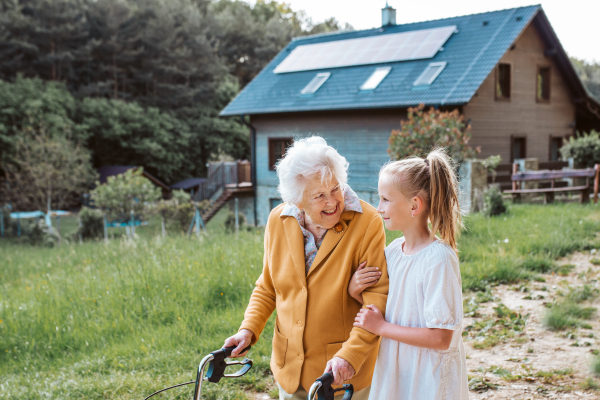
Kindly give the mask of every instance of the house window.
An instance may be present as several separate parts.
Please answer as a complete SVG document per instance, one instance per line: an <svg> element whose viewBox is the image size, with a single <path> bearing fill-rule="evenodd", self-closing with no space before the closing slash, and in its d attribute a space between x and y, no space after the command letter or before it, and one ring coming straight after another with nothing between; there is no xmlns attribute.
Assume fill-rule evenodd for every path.
<svg viewBox="0 0 600 400"><path fill-rule="evenodd" d="M550 71L551 73L550 67L541 67L538 69L537 80L537 89L536 93L537 93L536 97L538 102L550 102Z"/></svg>
<svg viewBox="0 0 600 400"><path fill-rule="evenodd" d="M304 95L314 94L325 82L330 76L332 74L328 72L325 73L319 73L302 89L301 94Z"/></svg>
<svg viewBox="0 0 600 400"><path fill-rule="evenodd" d="M526 137L511 137L511 162L514 162L515 159L521 159L526 158Z"/></svg>
<svg viewBox="0 0 600 400"><path fill-rule="evenodd" d="M278 161L284 156L287 149L293 142L293 138L269 138L269 170L275 170L275 166Z"/></svg>
<svg viewBox="0 0 600 400"><path fill-rule="evenodd" d="M278 198L271 198L269 199L270 205L271 210L278 206L278 205L282 203L282 199Z"/></svg>
<svg viewBox="0 0 600 400"><path fill-rule="evenodd" d="M511 64L499 64L496 70L496 100L510 100L511 96Z"/></svg>
<svg viewBox="0 0 600 400"><path fill-rule="evenodd" d="M437 62L433 63L430 63L413 84L415 86L419 86L430 85L437 77L440 74L447 64L446 62Z"/></svg>
<svg viewBox="0 0 600 400"><path fill-rule="evenodd" d="M554 162L559 161L561 157L560 150L559 152L560 149L563 145L563 138L561 137L552 137L551 135L550 140L550 148L549 161Z"/></svg>
<svg viewBox="0 0 600 400"><path fill-rule="evenodd" d="M360 90L373 90L378 87L382 80L387 76L391 69L391 67L379 67L381 68L376 68L374 72L370 76L363 84L360 88Z"/></svg>

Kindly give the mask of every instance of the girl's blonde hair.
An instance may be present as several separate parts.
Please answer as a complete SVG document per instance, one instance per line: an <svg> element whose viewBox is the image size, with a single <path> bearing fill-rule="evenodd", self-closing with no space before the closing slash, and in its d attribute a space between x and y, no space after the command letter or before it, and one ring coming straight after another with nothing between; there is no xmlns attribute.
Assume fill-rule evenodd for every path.
<svg viewBox="0 0 600 400"><path fill-rule="evenodd" d="M425 209L431 223L431 235L433 236L439 231L440 237L455 250L457 250L456 239L462 225L458 197L458 181L453 165L453 161L443 149L435 149L427 155L425 159L418 157L413 157L389 163L383 166L380 172L380 177L386 175L390 177L393 183L401 192L405 196L410 199L416 197L421 198L425 205Z"/></svg>

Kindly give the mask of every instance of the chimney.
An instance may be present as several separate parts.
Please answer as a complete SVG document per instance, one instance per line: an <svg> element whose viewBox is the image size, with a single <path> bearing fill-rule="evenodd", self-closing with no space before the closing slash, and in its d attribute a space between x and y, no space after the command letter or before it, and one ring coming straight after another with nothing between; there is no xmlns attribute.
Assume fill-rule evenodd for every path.
<svg viewBox="0 0 600 400"><path fill-rule="evenodd" d="M382 10L382 26L391 26L396 25L396 9L395 9L388 5L387 0L386 2L386 6Z"/></svg>

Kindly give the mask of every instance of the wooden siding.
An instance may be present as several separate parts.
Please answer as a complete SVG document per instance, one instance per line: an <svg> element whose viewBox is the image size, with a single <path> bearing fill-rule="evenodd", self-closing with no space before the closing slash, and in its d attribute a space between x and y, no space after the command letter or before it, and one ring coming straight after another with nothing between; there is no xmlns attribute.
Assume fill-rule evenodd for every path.
<svg viewBox="0 0 600 400"><path fill-rule="evenodd" d="M491 72L470 102L462 109L466 118L471 119L472 129L472 139L470 143L473 147L481 146L482 152L480 157L484 158L493 155L500 154L504 163L510 163L510 152L511 136L526 137L527 157L537 157L541 163L549 160L550 137L565 136L572 134L575 120L575 107L571 101L569 89L550 57L544 57L544 45L534 26L530 24L516 41L515 47L504 55L499 63L511 63L512 77L511 100L495 101L495 70ZM536 101L537 74L538 67L551 66L550 89L550 101L546 103Z"/></svg>
<svg viewBox="0 0 600 400"><path fill-rule="evenodd" d="M323 136L331 146L349 161L349 183L355 191L376 191L377 185L377 174L382 165L389 160L387 152L389 137L392 129L399 128L401 119L406 117L406 110L368 110L335 112L259 115L253 116L251 121L257 132L257 185L262 186L277 186L276 172L268 170L268 139L276 137L305 137L312 134Z"/></svg>

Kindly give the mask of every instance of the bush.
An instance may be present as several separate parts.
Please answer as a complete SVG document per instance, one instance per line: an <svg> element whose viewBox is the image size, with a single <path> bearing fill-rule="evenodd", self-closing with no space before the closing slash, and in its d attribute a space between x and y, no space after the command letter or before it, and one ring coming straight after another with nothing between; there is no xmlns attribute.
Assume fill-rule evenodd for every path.
<svg viewBox="0 0 600 400"><path fill-rule="evenodd" d="M227 232L235 232L235 214L234 212L230 212L227 217L224 224L225 224L225 228ZM240 212L238 213L239 225L239 229L242 230L246 223L246 218L244 214Z"/></svg>
<svg viewBox="0 0 600 400"><path fill-rule="evenodd" d="M143 169L139 168L135 170L131 169L122 174L108 177L106 183L102 184L96 181L96 187L91 193L94 204L105 212L110 220L118 220L125 221L130 219L131 211L135 215L143 218L149 210L149 205L159 199L161 195L160 190L148 179L142 175Z"/></svg>
<svg viewBox="0 0 600 400"><path fill-rule="evenodd" d="M491 172L492 178L492 182L495 182L495 179L497 175L496 169L500 164L502 160L501 156L499 155L493 155L483 160L482 163L483 165L490 174Z"/></svg>
<svg viewBox="0 0 600 400"><path fill-rule="evenodd" d="M36 220L32 223L27 236L26 237L28 243L34 246L53 247L59 244L61 239L56 229L47 226L44 219L40 218L39 220Z"/></svg>
<svg viewBox="0 0 600 400"><path fill-rule="evenodd" d="M79 216L81 224L74 236L77 238L80 236L84 239L98 239L103 237L104 233L104 221L103 214L101 210L85 207L80 210Z"/></svg>
<svg viewBox="0 0 600 400"><path fill-rule="evenodd" d="M483 214L489 217L494 216L500 215L505 213L507 209L502 198L501 192L498 186L492 184L484 193L484 201Z"/></svg>
<svg viewBox="0 0 600 400"><path fill-rule="evenodd" d="M31 245L36 246L52 247L56 245L60 242L60 237L55 229L50 229L46 224L44 218L36 218L34 219L10 219L9 230L5 225L6 233L10 233L14 237L18 237L19 225L20 224L21 233L20 237L22 241Z"/></svg>
<svg viewBox="0 0 600 400"><path fill-rule="evenodd" d="M167 200L162 199L156 203L155 208L153 211L161 216L164 220L167 227L175 226L177 230L187 231L195 211L190 194L182 190L173 190L171 199Z"/></svg>
<svg viewBox="0 0 600 400"><path fill-rule="evenodd" d="M589 134L584 134L577 133L576 137L571 137L560 150L561 154L564 159L573 158L575 168L589 168L600 162L600 133L596 131L592 130Z"/></svg>
<svg viewBox="0 0 600 400"><path fill-rule="evenodd" d="M468 143L471 137L470 126L464 121L464 117L456 110L449 112L444 112L431 108L425 112L425 106L422 104L415 108L409 108L407 121L402 121L400 130L393 130L390 137L388 152L393 159L399 160L410 156L424 154L437 147L446 147L449 155L458 163L475 156L481 149L471 149Z"/></svg>

